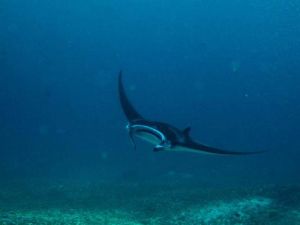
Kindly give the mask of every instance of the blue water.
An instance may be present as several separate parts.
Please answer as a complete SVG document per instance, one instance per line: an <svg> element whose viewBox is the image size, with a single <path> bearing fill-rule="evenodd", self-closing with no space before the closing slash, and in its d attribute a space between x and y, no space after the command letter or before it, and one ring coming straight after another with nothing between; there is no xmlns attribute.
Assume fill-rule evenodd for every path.
<svg viewBox="0 0 300 225"><path fill-rule="evenodd" d="M136 0L38 1L2 0L0 4L0 138L0 170L1 182L12 180L45 180L68 179L83 182L112 181L116 182L169 181L197 181L206 186L289 184L299 184L300 134L299 74L300 68L300 2L296 0L290 1L276 0L264 1L252 0L238 1L179 0L141 1ZM133 150L125 129L126 121L119 104L117 92L117 74L121 68L124 73L124 82L130 98L141 114L147 118L171 123L180 128L191 126L193 138L209 145L225 149L246 151L267 150L265 154L243 157L229 157L167 152L153 153L151 146L139 141L137 151Z"/></svg>

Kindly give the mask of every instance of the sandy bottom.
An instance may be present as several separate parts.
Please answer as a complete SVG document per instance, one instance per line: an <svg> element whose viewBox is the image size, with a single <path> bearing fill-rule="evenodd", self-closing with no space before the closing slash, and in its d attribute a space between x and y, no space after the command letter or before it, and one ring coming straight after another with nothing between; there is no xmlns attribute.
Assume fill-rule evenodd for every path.
<svg viewBox="0 0 300 225"><path fill-rule="evenodd" d="M0 186L0 225L25 224L37 224L42 225L47 224L90 225L94 224L123 225L185 225L253 225L276 224L300 225L300 186L276 186L244 188L204 188L199 184L186 185L170 184L96 184L75 185L58 183L39 184L35 183L27 184L17 182L12 184L5 184Z"/></svg>

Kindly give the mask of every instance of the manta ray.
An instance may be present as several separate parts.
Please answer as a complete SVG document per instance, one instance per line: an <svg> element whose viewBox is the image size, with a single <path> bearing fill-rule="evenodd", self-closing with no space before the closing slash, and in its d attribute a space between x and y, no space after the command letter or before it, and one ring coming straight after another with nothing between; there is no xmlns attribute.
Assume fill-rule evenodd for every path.
<svg viewBox="0 0 300 225"><path fill-rule="evenodd" d="M246 152L238 151L230 151L208 146L197 142L192 139L190 135L191 127L187 127L184 129L180 129L168 123L149 120L144 118L134 107L127 96L125 90L123 83L122 75L122 71L120 71L118 79L118 86L119 98L121 105L123 111L128 121L127 129L131 140L136 149L135 139L133 138L137 137L150 143L154 145L153 152L164 151L183 151L199 153L203 153L225 155L246 155L260 153L261 151Z"/></svg>

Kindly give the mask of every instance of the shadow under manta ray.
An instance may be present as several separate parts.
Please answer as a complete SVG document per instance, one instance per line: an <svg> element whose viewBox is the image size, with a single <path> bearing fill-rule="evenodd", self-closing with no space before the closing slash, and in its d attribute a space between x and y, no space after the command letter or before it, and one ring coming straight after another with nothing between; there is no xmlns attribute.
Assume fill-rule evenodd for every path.
<svg viewBox="0 0 300 225"><path fill-rule="evenodd" d="M171 151L185 151L203 153L213 154L228 155L247 155L252 154L261 153L261 151L251 152L243 152L229 151L207 146L196 142L191 138L189 134L191 129L190 127L181 130L169 124L161 122L153 121L148 120L142 117L135 109L131 103L126 95L122 79L122 71L120 71L118 84L119 96L120 101L123 111L129 122L126 128L128 129L129 135L134 146L136 148L134 137L135 136L154 144L154 151L162 151L166 150Z"/></svg>

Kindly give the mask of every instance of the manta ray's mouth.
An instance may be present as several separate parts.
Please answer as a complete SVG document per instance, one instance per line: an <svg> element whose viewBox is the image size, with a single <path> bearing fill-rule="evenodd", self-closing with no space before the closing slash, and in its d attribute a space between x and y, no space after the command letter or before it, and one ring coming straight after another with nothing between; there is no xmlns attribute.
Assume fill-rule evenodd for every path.
<svg viewBox="0 0 300 225"><path fill-rule="evenodd" d="M164 134L160 131L159 130L149 126L145 125L137 124L133 124L135 125L128 124L126 127L128 131L131 138L134 136L138 137L150 143L155 145L155 147L160 148L167 148L171 146L170 142L169 142Z"/></svg>
<svg viewBox="0 0 300 225"><path fill-rule="evenodd" d="M164 134L160 131L152 127L145 125L136 124L132 125L128 124L126 128L128 129L128 131L134 135L136 135L138 136L142 134L147 134L154 137L162 142L166 142L167 139L166 138Z"/></svg>

